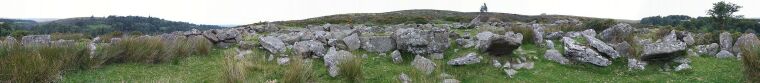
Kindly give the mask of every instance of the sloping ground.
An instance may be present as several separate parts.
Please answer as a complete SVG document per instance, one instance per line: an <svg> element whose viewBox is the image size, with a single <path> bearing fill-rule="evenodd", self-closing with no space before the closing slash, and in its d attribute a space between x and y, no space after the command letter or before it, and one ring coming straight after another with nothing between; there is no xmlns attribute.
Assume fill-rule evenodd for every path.
<svg viewBox="0 0 760 83"><path fill-rule="evenodd" d="M380 13L357 13L341 14L318 17L301 20L280 21L276 21L272 23L283 25L292 26L296 26L315 25L328 23L335 24L392 24L415 23L419 24L434 23L449 23L453 22L466 23L470 22L471 20L479 14L479 12L463 12L444 10L422 9L414 9L412 10L405 10L395 11ZM491 21L514 22L527 22L536 21L542 23L548 23L553 22L556 20L561 20L570 18L577 19L581 21L585 21L593 19L600 19L602 18L584 17L578 16L556 15L538 15L534 16L513 14L507 13L491 12L484 14L489 18L485 19L481 19L481 21ZM255 23L249 25L256 25L262 23Z"/></svg>
<svg viewBox="0 0 760 83"><path fill-rule="evenodd" d="M453 66L445 65L445 62L456 57L463 56L467 53L477 51L474 49L464 49L454 50L458 48L455 44L445 53L446 57L441 60L433 60L438 66L432 74L427 76L423 75L415 74L410 63L413 58L410 54L402 54L405 61L401 64L394 64L389 56L381 56L377 53L370 53L362 51L354 51L353 55L360 56L367 53L368 58L362 60L362 66L365 82L376 83L380 83L397 82L398 75L403 72L409 75L416 82L440 82L439 75L443 73L451 74L457 79L465 83L529 82L643 82L679 82L683 83L704 82L720 82L735 83L742 82L743 78L741 64L738 60L732 59L720 59L709 57L689 57L692 61L692 70L675 72L669 71L666 72L658 70L657 65L649 65L645 71L628 71L624 60L615 60L611 66L605 67L599 67L587 64L571 65L562 65L547 60L543 58L543 49L530 44L525 44L521 47L524 53L535 62L535 68L527 70L521 68L515 78L507 78L506 74L499 68L494 68L491 64L490 59L504 59L507 57L498 57L484 56L485 60L477 64L461 66ZM64 74L64 82L69 83L96 82L221 82L224 60L222 51L234 49L217 49L209 56L193 56L181 61L176 64L169 63L150 65L152 64L126 64L110 65L100 69L82 71ZM255 64L248 72L247 80L254 83L260 83L272 80L283 80L283 76L288 68L285 66L280 66L275 62L266 62L264 56L262 49L254 49L254 53L251 58ZM335 78L329 76L322 60L313 60L311 64L312 68L316 75L316 81L320 83L339 83L344 82L342 78ZM562 44L556 44L558 48Z"/></svg>

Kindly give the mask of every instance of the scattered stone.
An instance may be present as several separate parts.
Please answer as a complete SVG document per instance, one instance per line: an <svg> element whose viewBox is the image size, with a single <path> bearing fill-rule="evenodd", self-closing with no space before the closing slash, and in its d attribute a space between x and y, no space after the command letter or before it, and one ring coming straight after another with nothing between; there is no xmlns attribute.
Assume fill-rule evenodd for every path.
<svg viewBox="0 0 760 83"><path fill-rule="evenodd" d="M51 39L50 35L30 35L26 36L23 36L21 40L22 45L29 46L41 46L48 45L50 43Z"/></svg>
<svg viewBox="0 0 760 83"><path fill-rule="evenodd" d="M619 53L616 50L609 46L605 43L600 40L595 38L592 36L584 35L586 36L584 36L590 45L592 47L596 49L596 51L600 52L607 56L613 59L615 59L621 57Z"/></svg>
<svg viewBox="0 0 760 83"><path fill-rule="evenodd" d="M443 59L444 58L444 54L442 53L434 53L430 55L431 59Z"/></svg>
<svg viewBox="0 0 760 83"><path fill-rule="evenodd" d="M442 73L438 76L442 79L454 79L454 76L444 73Z"/></svg>
<svg viewBox="0 0 760 83"><path fill-rule="evenodd" d="M514 75L518 73L519 72L514 69L504 69L505 73L507 74L509 78L513 78Z"/></svg>
<svg viewBox="0 0 760 83"><path fill-rule="evenodd" d="M694 47L695 51L697 54L698 55L705 55L714 56L719 52L720 48L720 46L716 43L710 43L712 44L704 45L698 45Z"/></svg>
<svg viewBox="0 0 760 83"><path fill-rule="evenodd" d="M472 53L468 53L467 55L462 57L456 58L447 62L447 64L452 65L464 65L471 64L480 63L480 60L483 58L476 55L478 54Z"/></svg>
<svg viewBox="0 0 760 83"><path fill-rule="evenodd" d="M403 58L401 56L400 52L397 50L396 50L391 53L391 57L394 63L398 64L399 63L403 62Z"/></svg>
<svg viewBox="0 0 760 83"><path fill-rule="evenodd" d="M676 71L680 71L688 69L690 69L690 68L689 64L681 64L674 69Z"/></svg>
<svg viewBox="0 0 760 83"><path fill-rule="evenodd" d="M470 48L474 46L475 46L475 44L473 40L471 39L465 39L461 38L456 40L458 45L464 48Z"/></svg>
<svg viewBox="0 0 760 83"><path fill-rule="evenodd" d="M282 57L284 58L278 58L277 60L279 65L284 65L288 63L290 59L286 57Z"/></svg>
<svg viewBox="0 0 760 83"><path fill-rule="evenodd" d="M403 73L401 73L398 78L399 80L400 81L402 82L400 83L411 83L412 80L411 79L409 76Z"/></svg>
<svg viewBox="0 0 760 83"><path fill-rule="evenodd" d="M548 49L555 49L554 44L554 42L550 40L546 40L545 44Z"/></svg>
<svg viewBox="0 0 760 83"><path fill-rule="evenodd" d="M551 50L547 50L544 55L545 58L552 61L562 64L569 64L570 62L569 60L562 56L562 55L559 51L552 49Z"/></svg>
<svg viewBox="0 0 760 83"><path fill-rule="evenodd" d="M427 75L430 75L434 70L436 66L436 64L429 59L423 57L419 55L416 55L414 60L413 61L411 65L416 69Z"/></svg>
<svg viewBox="0 0 760 83"><path fill-rule="evenodd" d="M590 63L599 66L607 66L611 64L612 62L599 54L597 52L590 48L580 45L576 44L574 39L567 37L563 37L562 41L564 42L564 46L565 52L569 58L582 62Z"/></svg>
<svg viewBox="0 0 760 83"><path fill-rule="evenodd" d="M286 51L285 47L285 43L283 43L283 41L278 38L276 38L272 36L265 36L267 37L263 37L259 38L260 42L261 45L271 53L282 53Z"/></svg>
<svg viewBox="0 0 760 83"><path fill-rule="evenodd" d="M494 59L493 61L492 59L493 66L499 68L497 67L502 67L500 62L499 61Z"/></svg>
<svg viewBox="0 0 760 83"><path fill-rule="evenodd" d="M731 53L731 52L724 50L723 50L718 53L716 55L717 58L734 58L735 57L734 54Z"/></svg>
<svg viewBox="0 0 760 83"><path fill-rule="evenodd" d="M644 70L646 65L647 65L647 63L642 61L636 60L638 59L633 59L629 58L628 60L628 64L629 70Z"/></svg>

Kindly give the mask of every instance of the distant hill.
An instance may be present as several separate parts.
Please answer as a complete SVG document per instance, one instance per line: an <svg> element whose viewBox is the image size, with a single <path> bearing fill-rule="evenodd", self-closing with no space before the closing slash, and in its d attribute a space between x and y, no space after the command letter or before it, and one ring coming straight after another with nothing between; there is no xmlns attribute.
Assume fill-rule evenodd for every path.
<svg viewBox="0 0 760 83"><path fill-rule="evenodd" d="M152 17L130 16L110 16L106 17L82 17L61 19L47 22L43 22L31 29L32 32L45 34L58 32L63 33L86 33L92 35L99 35L109 33L114 31L123 32L139 32L147 34L158 33L168 33L176 31L185 31L193 29L197 29L201 30L223 28L223 27L212 25L201 25L184 22L170 21L158 18Z"/></svg>
<svg viewBox="0 0 760 83"><path fill-rule="evenodd" d="M5 18L0 18L0 22L5 23L11 23L12 25L12 27L22 29L29 29L36 25L37 23L36 21L30 20L15 19Z"/></svg>
<svg viewBox="0 0 760 83"><path fill-rule="evenodd" d="M444 10L420 9L415 9L411 10L405 10L395 11L380 13L357 13L341 14L318 17L301 20L277 21L271 23L279 24L283 25L294 26L315 25L327 23L336 24L391 24L414 23L420 24L429 23L452 23L456 22L463 23L468 23L475 17L480 13L478 12L463 12ZM481 21L488 21L495 22L493 21L508 22L530 22L534 21L544 23L552 22L556 20L560 20L572 18L584 21L595 19L603 19L601 18L583 17L579 16L557 15L520 15L516 14L492 12L486 13L487 19L481 19ZM624 22L629 22L631 21L625 20L618 20ZM250 25L261 24L261 23L248 24Z"/></svg>

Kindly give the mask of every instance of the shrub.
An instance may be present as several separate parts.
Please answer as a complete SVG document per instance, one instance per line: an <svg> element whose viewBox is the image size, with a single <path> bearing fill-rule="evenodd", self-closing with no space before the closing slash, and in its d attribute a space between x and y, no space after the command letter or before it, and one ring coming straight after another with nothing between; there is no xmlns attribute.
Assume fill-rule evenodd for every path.
<svg viewBox="0 0 760 83"><path fill-rule="evenodd" d="M287 67L288 69L285 73L283 77L283 83L306 83L313 82L316 78L315 74L312 69L310 65L303 62L303 60L299 57L295 57L297 58L292 58L292 61L290 61Z"/></svg>
<svg viewBox="0 0 760 83"><path fill-rule="evenodd" d="M342 62L338 64L338 66L340 69L340 76L341 76L349 83L362 83L364 78L362 72L361 64L362 65L361 59L357 58L354 58L349 60L343 61Z"/></svg>
<svg viewBox="0 0 760 83"><path fill-rule="evenodd" d="M21 37L31 34L31 32L23 30L18 30L11 32L10 36L11 34L11 36L16 38L17 39L21 39Z"/></svg>

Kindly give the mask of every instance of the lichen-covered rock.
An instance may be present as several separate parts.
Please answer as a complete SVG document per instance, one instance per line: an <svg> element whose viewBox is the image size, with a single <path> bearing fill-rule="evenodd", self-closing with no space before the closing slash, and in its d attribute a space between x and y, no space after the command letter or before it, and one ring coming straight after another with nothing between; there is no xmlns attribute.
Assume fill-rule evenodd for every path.
<svg viewBox="0 0 760 83"><path fill-rule="evenodd" d="M283 41L278 38L277 38L270 36L265 36L267 37L263 37L259 38L260 42L261 45L271 53L281 53L286 51L285 47L285 43L283 43Z"/></svg>
<svg viewBox="0 0 760 83"><path fill-rule="evenodd" d="M50 43L51 39L50 35L30 35L26 36L23 36L21 40L22 45L27 46L41 46L48 45Z"/></svg>
<svg viewBox="0 0 760 83"><path fill-rule="evenodd" d="M514 69L504 69L505 72L509 78L513 78L514 75L518 73L519 72Z"/></svg>
<svg viewBox="0 0 760 83"><path fill-rule="evenodd" d="M571 38L567 37L563 37L562 41L564 42L564 47L565 53L569 58L577 61L589 63L599 66L607 66L611 64L612 62L599 54L597 52L590 48L580 45L579 45L574 42L576 41Z"/></svg>
<svg viewBox="0 0 760 83"><path fill-rule="evenodd" d="M403 73L401 73L398 78L399 81L401 81L401 83L411 83L412 82L411 78L407 75Z"/></svg>
<svg viewBox="0 0 760 83"><path fill-rule="evenodd" d="M399 29L394 32L392 37L394 38L396 43L396 47L401 50L410 52L416 54L423 54L428 53L428 46L430 42L427 39L428 36L425 35L422 30L415 29L411 28L405 28L403 29Z"/></svg>
<svg viewBox="0 0 760 83"><path fill-rule="evenodd" d="M644 70L646 65L647 65L647 63L643 61L640 61L636 59L629 58L628 61L628 69L631 70Z"/></svg>
<svg viewBox="0 0 760 83"><path fill-rule="evenodd" d="M592 36L596 36L597 33L595 33L597 32L592 29L588 29L586 30L585 30L581 32L578 33L582 35Z"/></svg>
<svg viewBox="0 0 760 83"><path fill-rule="evenodd" d="M559 51L552 49L551 50L547 50L544 55L544 59L545 58L552 61L562 64L569 64L570 62L567 58L563 57L561 53Z"/></svg>
<svg viewBox="0 0 760 83"><path fill-rule="evenodd" d="M633 27L626 23L620 23L603 30L599 35L599 37L602 41L610 43L616 43L623 42L618 40L621 39L632 34L634 30L634 28ZM612 41L615 40L617 41Z"/></svg>
<svg viewBox="0 0 760 83"><path fill-rule="evenodd" d="M366 43L361 47L365 50L371 52L386 52L390 51L395 50L395 41L389 36L372 36L367 39L367 41L362 41Z"/></svg>
<svg viewBox="0 0 760 83"><path fill-rule="evenodd" d="M564 32L560 31L556 32L552 32L546 33L548 34L544 37L547 39L552 40L560 39L564 34Z"/></svg>
<svg viewBox="0 0 760 83"><path fill-rule="evenodd" d="M730 50L734 41L733 40L733 39L730 33L728 32L722 32L721 34L720 32L719 39L719 45L720 43L721 50Z"/></svg>
<svg viewBox="0 0 760 83"><path fill-rule="evenodd" d="M479 56L476 55L478 54L473 53L469 53L465 56L453 59L447 62L448 65L464 65L471 64L480 63L480 60L483 58Z"/></svg>
<svg viewBox="0 0 760 83"><path fill-rule="evenodd" d="M535 44L539 44L539 45L544 43L544 39L543 41L544 37L543 38L544 30L544 26L537 24L532 24L531 27L532 27L533 37L532 39Z"/></svg>
<svg viewBox="0 0 760 83"><path fill-rule="evenodd" d="M707 55L712 56L716 55L719 51L721 46L716 43L710 43L712 44L704 45L698 45L694 47L695 51L696 54L701 55Z"/></svg>
<svg viewBox="0 0 760 83"><path fill-rule="evenodd" d="M553 41L549 40L545 40L545 44L548 49L555 49L554 45L555 45Z"/></svg>
<svg viewBox="0 0 760 83"><path fill-rule="evenodd" d="M403 62L403 59L399 51L397 50L396 50L391 53L391 57L394 63L398 64L399 63Z"/></svg>
<svg viewBox="0 0 760 83"><path fill-rule="evenodd" d="M346 61L354 59L354 57L350 52L342 50L338 51L334 48L330 48L326 55L325 55L323 59L324 59L325 66L328 67L328 72L331 77L334 77L338 75L340 70L341 69L337 66L343 61Z"/></svg>
<svg viewBox="0 0 760 83"><path fill-rule="evenodd" d="M430 75L435 69L435 68L437 65L431 60L421 56L417 55L416 55L414 60L412 61L411 66L412 66L416 69L420 71L426 75Z"/></svg>
<svg viewBox="0 0 760 83"><path fill-rule="evenodd" d="M598 39L597 39L592 36L585 35L584 37L585 37L590 46L594 48L599 52L603 53L605 55L613 59L615 59L621 57L619 53L614 49L610 46Z"/></svg>
<svg viewBox="0 0 760 83"><path fill-rule="evenodd" d="M734 54L731 53L731 52L724 50L721 51L715 55L717 58L734 58L735 57Z"/></svg>
<svg viewBox="0 0 760 83"><path fill-rule="evenodd" d="M456 40L458 45L461 47L466 48L470 48L474 46L475 46L475 44L473 40L471 39L465 39L461 38Z"/></svg>
<svg viewBox="0 0 760 83"><path fill-rule="evenodd" d="M361 42L357 34L352 34L348 36L344 38L343 37L343 41L348 48L349 51L352 51L360 48L361 46Z"/></svg>
<svg viewBox="0 0 760 83"><path fill-rule="evenodd" d="M494 34L491 32L485 31L487 32L481 32L476 35L477 41L476 47L479 49L486 49L491 42L492 37L498 34Z"/></svg>
<svg viewBox="0 0 760 83"><path fill-rule="evenodd" d="M672 31L671 32L668 36L666 36L659 42L654 43L645 45L643 47L642 56L639 58L642 60L668 60L684 55L683 52L686 51L686 44L683 42L675 38L675 33L676 32Z"/></svg>
<svg viewBox="0 0 760 83"><path fill-rule="evenodd" d="M297 55L300 55L306 57L320 57L324 56L327 50L325 48L323 43L317 41L311 40L309 41L303 41L297 42L293 45L293 49Z"/></svg>
<svg viewBox="0 0 760 83"><path fill-rule="evenodd" d="M744 47L750 48L755 47L759 47L760 45L760 41L754 33L748 33L744 34L738 38L737 39L733 45L731 50L729 50L729 51L734 53L738 55L736 56L741 56L740 53L741 53L741 49Z"/></svg>
<svg viewBox="0 0 760 83"><path fill-rule="evenodd" d="M626 41L621 42L623 43L611 44L610 46L614 48L618 53L619 54L622 56L624 55L628 55L625 57L629 57L633 54L630 54L633 52L629 52L632 50L630 50L632 46Z"/></svg>

